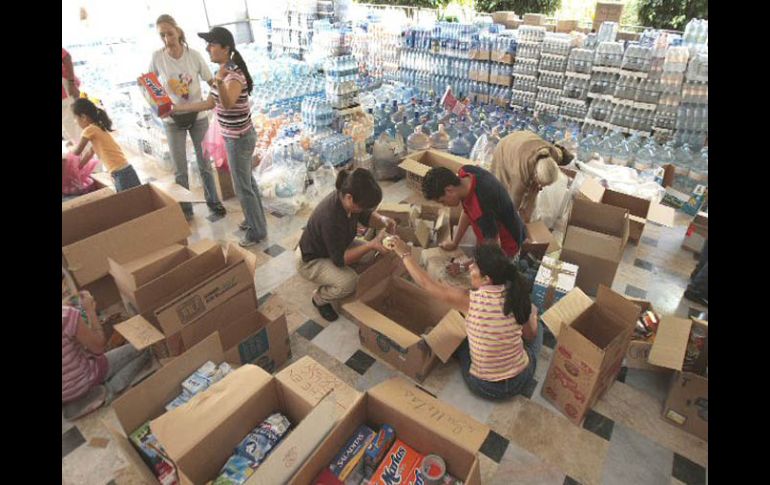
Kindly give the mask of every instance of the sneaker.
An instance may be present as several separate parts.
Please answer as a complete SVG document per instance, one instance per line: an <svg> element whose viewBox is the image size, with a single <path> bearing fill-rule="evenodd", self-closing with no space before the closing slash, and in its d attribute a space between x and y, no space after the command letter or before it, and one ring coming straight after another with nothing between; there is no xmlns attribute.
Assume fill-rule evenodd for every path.
<svg viewBox="0 0 770 485"><path fill-rule="evenodd" d="M243 231L249 230L248 229L249 227L245 219L241 223L239 223L238 228Z"/></svg>
<svg viewBox="0 0 770 485"><path fill-rule="evenodd" d="M322 305L318 305L315 301L315 299L311 297L312 304L319 310L319 312L324 319L330 322L334 321L338 319L338 315L331 304L327 303Z"/></svg>
<svg viewBox="0 0 770 485"><path fill-rule="evenodd" d="M684 297L687 299L705 306L708 306L708 302L707 297L696 291L692 289L688 288L684 293Z"/></svg>
<svg viewBox="0 0 770 485"><path fill-rule="evenodd" d="M222 216L226 216L227 212L226 208L221 204L218 205L213 207L210 207L210 212L215 215Z"/></svg>
<svg viewBox="0 0 770 485"><path fill-rule="evenodd" d="M239 242L239 246L246 248L257 245L260 242L251 239L247 237L243 237Z"/></svg>
<svg viewBox="0 0 770 485"><path fill-rule="evenodd" d="M89 390L85 395L75 401L68 403L63 406L63 418L69 421L73 421L85 416L98 409L105 403L108 395L108 389L103 385L99 385Z"/></svg>

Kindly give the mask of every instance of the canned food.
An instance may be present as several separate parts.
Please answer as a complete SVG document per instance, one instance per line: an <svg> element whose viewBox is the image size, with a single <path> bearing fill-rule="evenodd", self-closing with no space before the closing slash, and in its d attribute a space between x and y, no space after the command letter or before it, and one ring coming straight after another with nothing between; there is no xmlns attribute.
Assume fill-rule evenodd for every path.
<svg viewBox="0 0 770 485"><path fill-rule="evenodd" d="M422 462L421 468L426 485L439 485L446 473L446 465L443 459L439 456L434 454L426 455Z"/></svg>

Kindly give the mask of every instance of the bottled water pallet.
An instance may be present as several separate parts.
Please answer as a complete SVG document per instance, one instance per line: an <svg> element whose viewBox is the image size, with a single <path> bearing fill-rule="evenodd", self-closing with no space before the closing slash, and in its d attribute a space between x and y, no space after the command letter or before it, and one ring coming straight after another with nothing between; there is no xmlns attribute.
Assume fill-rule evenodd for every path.
<svg viewBox="0 0 770 485"><path fill-rule="evenodd" d="M626 76L635 77L639 79L647 79L649 75L647 72L635 71L624 69L621 68L618 72L621 76Z"/></svg>
<svg viewBox="0 0 770 485"><path fill-rule="evenodd" d="M564 120L573 122L578 123L583 123L585 120L585 118L578 118L570 116L564 115L560 115Z"/></svg>
<svg viewBox="0 0 770 485"><path fill-rule="evenodd" d="M620 74L621 70L620 68L613 67L597 66L593 66L592 68L592 72L603 73L616 74Z"/></svg>
<svg viewBox="0 0 770 485"><path fill-rule="evenodd" d="M566 77L571 78L575 78L585 80L589 80L589 82L591 78L591 74L575 72L573 71L567 71L564 73Z"/></svg>
<svg viewBox="0 0 770 485"><path fill-rule="evenodd" d="M638 109L651 111L655 111L658 105L655 104L643 103L632 100L624 99L613 97L612 101L616 104L622 106L627 106Z"/></svg>
<svg viewBox="0 0 770 485"><path fill-rule="evenodd" d="M593 93L589 92L588 94L587 92L587 97L592 99L610 101L614 101L615 99L613 95L605 94L601 94Z"/></svg>
<svg viewBox="0 0 770 485"><path fill-rule="evenodd" d="M538 69L538 72L540 75L545 74L564 75L565 74L564 71L556 71L544 69Z"/></svg>

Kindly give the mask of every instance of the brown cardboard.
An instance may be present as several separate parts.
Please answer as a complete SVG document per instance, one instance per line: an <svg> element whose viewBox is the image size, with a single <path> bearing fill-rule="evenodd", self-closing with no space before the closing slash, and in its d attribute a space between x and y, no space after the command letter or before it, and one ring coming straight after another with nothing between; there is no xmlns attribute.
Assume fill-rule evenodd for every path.
<svg viewBox="0 0 770 485"><path fill-rule="evenodd" d="M362 288L359 280L359 293L354 301L342 305L343 313L357 323L362 344L374 354L416 380L421 381L437 363L437 359L445 361L464 339L464 326L459 323L462 317L448 305L430 298L425 290L392 273L368 288Z"/></svg>
<svg viewBox="0 0 770 485"><path fill-rule="evenodd" d="M578 265L580 269L577 278L576 285L589 295L595 294L599 285L611 286L618 266L622 258L628 236L628 210L577 198L573 204L560 257L562 261Z"/></svg>
<svg viewBox="0 0 770 485"><path fill-rule="evenodd" d="M660 372L668 372L668 369L653 365L648 362L649 354L652 347L652 342L641 340L631 339L624 363L624 366L628 368ZM653 305L648 301L627 297L626 298L630 301L639 306L641 313L648 311L655 311Z"/></svg>
<svg viewBox="0 0 770 485"><path fill-rule="evenodd" d="M62 211L62 252L65 264L78 285L86 285L107 275L109 268L107 258L112 257L115 261L123 262L131 260L168 245L185 241L190 234L190 230L177 201L152 184L146 184L85 204Z"/></svg>
<svg viewBox="0 0 770 485"><path fill-rule="evenodd" d="M636 305L604 286L599 286L596 302L586 307L588 298L577 287L544 314L543 319L549 327L558 331L557 344L541 394L567 416L570 421L579 425L588 411L612 383L620 369L640 311Z"/></svg>
<svg viewBox="0 0 770 485"><path fill-rule="evenodd" d="M173 244L123 264L117 263L113 258L108 258L109 272L118 286L133 292L139 287L154 279L157 275L165 273L173 269L186 259L187 247L177 244Z"/></svg>
<svg viewBox="0 0 770 485"><path fill-rule="evenodd" d="M573 31L577 30L578 26L578 20L569 20L563 19L565 20L557 20L556 27L555 29L557 33L570 33Z"/></svg>
<svg viewBox="0 0 770 485"><path fill-rule="evenodd" d="M114 189L109 187L105 187L100 189L74 198L64 202L62 202L62 211L71 209L100 200L115 194L116 193Z"/></svg>
<svg viewBox="0 0 770 485"><path fill-rule="evenodd" d="M528 13L524 14L522 18L525 25L539 26L543 26L545 23L545 15L541 14L534 14Z"/></svg>
<svg viewBox="0 0 770 485"><path fill-rule="evenodd" d="M113 278L109 274L91 283L84 285L79 288L82 291L86 291L90 292L95 301L97 313L103 311L111 306L121 302L121 296L119 290Z"/></svg>
<svg viewBox="0 0 770 485"><path fill-rule="evenodd" d="M204 282L163 306L154 311L159 323L166 334L172 334L195 322L200 317L223 303L242 290L249 288L253 289L253 276L249 272L245 262L241 261L220 271Z"/></svg>
<svg viewBox="0 0 770 485"><path fill-rule="evenodd" d="M235 197L235 193L234 189L231 175L229 171L222 168L216 168L216 178L217 182L218 190L221 200L227 200L231 198Z"/></svg>
<svg viewBox="0 0 770 485"><path fill-rule="evenodd" d="M668 227L674 227L675 219L675 211L671 208L640 198L605 188L595 179L588 177L580 188L580 194L592 201L627 209L630 213L629 226L629 240L636 243L640 240L644 227L647 221Z"/></svg>
<svg viewBox="0 0 770 485"><path fill-rule="evenodd" d="M392 218L397 222L397 226L407 226L410 222L410 216L413 208L409 204L391 203L384 202L378 207L377 212L381 215Z"/></svg>
<svg viewBox="0 0 770 485"><path fill-rule="evenodd" d="M407 186L420 193L421 189L422 180L429 170L434 167L445 167L456 173L463 165L477 165L473 161L444 152L433 150L425 150L409 154L399 167L406 171L407 182Z"/></svg>
<svg viewBox="0 0 770 485"><path fill-rule="evenodd" d="M154 433L178 467L182 484L202 483L215 478L219 470L245 435L271 413L278 411L289 417L293 425L291 434L273 451L273 455L282 457L281 462L297 467L321 439L318 430L319 426L331 428L337 420L327 413L322 425L316 417L305 423L304 418L310 417L313 409L328 392L339 390L349 397L343 399L329 399L335 414L345 411L337 404L358 401L361 396L307 356L274 377L254 366L245 365L195 397L186 405L166 413L164 406L181 392L181 382L209 359L218 365L225 360L218 334L212 334L206 339L166 365L146 380L128 391L113 403L120 427L105 423L122 452L146 483L158 483L127 439L126 435L150 419ZM313 375L327 391L319 397L302 391L300 386L286 383L285 379L300 362L303 367L313 367ZM265 461L263 472L274 471ZM288 447L282 450L282 445L289 443ZM312 432L317 434L310 440Z"/></svg>
<svg viewBox="0 0 770 485"><path fill-rule="evenodd" d="M540 221L526 223L528 238L523 244L521 251L522 255L531 254L539 260L545 255L559 250L561 247L548 229L544 222Z"/></svg>
<svg viewBox="0 0 770 485"><path fill-rule="evenodd" d="M351 408L289 483L294 484L309 484L331 462L335 455L359 426L365 423L374 429L379 429L383 423L392 424L398 438L422 454L434 453L444 458L448 472L468 485L481 485L480 468L477 453L489 433L489 428L447 404L440 401L401 378L392 378L372 388L360 399Z"/></svg>

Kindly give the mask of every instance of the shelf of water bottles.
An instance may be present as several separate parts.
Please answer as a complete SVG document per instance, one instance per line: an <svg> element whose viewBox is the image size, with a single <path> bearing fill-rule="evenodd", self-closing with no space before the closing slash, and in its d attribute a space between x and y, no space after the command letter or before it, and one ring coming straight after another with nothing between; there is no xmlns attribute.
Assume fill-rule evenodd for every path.
<svg viewBox="0 0 770 485"><path fill-rule="evenodd" d="M254 86L251 97L253 101L252 112L280 112L288 110L299 111L304 97L323 95L325 79L317 74L313 73L305 76L286 76L280 75L260 84Z"/></svg>

